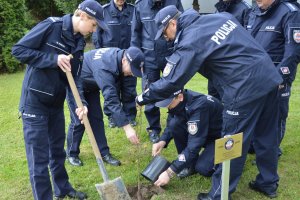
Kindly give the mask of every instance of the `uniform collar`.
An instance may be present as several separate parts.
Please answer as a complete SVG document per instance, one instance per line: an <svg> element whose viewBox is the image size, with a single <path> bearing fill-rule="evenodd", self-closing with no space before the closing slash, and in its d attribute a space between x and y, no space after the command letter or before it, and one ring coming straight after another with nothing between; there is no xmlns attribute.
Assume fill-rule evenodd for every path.
<svg viewBox="0 0 300 200"><path fill-rule="evenodd" d="M266 15L271 12L280 4L281 0L276 0L265 10L260 9L257 5L254 9L254 13L258 16L261 16Z"/></svg>
<svg viewBox="0 0 300 200"><path fill-rule="evenodd" d="M111 0L111 1L110 5L111 3L110 9L109 7L112 16L115 17L119 15L121 13L128 15L127 8L126 10L127 6L127 2L124 3L122 11L119 10L116 5L114 1L115 0Z"/></svg>
<svg viewBox="0 0 300 200"><path fill-rule="evenodd" d="M161 6L157 6L157 3L156 5L155 0L149 0L149 2L148 3L152 10L153 9L158 8L158 9L162 8L164 4L164 0L161 0Z"/></svg>
<svg viewBox="0 0 300 200"><path fill-rule="evenodd" d="M75 37L82 37L80 33L77 33L74 37L74 33L72 21L72 14L67 14L69 15L64 15L62 18L63 22L62 27L62 36L66 39L67 39L66 43L71 46L74 47L75 47Z"/></svg>

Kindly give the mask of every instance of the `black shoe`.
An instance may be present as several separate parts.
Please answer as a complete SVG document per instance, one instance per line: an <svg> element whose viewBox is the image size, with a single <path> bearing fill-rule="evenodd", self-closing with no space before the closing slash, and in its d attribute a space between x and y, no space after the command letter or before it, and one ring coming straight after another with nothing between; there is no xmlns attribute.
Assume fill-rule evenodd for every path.
<svg viewBox="0 0 300 200"><path fill-rule="evenodd" d="M109 125L107 125L111 128L115 128L116 126L116 125L111 117L110 119L109 117Z"/></svg>
<svg viewBox="0 0 300 200"><path fill-rule="evenodd" d="M249 148L248 153L249 154L255 154L255 151L253 146L252 144Z"/></svg>
<svg viewBox="0 0 300 200"><path fill-rule="evenodd" d="M70 156L67 158L70 164L74 166L82 166L83 164L81 160L80 161L79 157L74 157Z"/></svg>
<svg viewBox="0 0 300 200"><path fill-rule="evenodd" d="M212 200L212 199L209 195L208 193L199 193L197 197L197 200ZM228 199L231 200L232 200L231 196L230 195Z"/></svg>
<svg viewBox="0 0 300 200"><path fill-rule="evenodd" d="M278 153L278 157L280 157L283 153L280 147L279 148Z"/></svg>
<svg viewBox="0 0 300 200"><path fill-rule="evenodd" d="M256 165L256 159L255 159L251 161L252 166L253 165Z"/></svg>
<svg viewBox="0 0 300 200"><path fill-rule="evenodd" d="M130 120L129 121L130 125L134 127L138 124L137 123L134 119Z"/></svg>
<svg viewBox="0 0 300 200"><path fill-rule="evenodd" d="M70 198L74 199L83 200L87 199L87 195L84 193L79 191L74 190L70 191L67 195L63 196L55 196L54 199L57 200L61 200L65 198L67 196Z"/></svg>
<svg viewBox="0 0 300 200"><path fill-rule="evenodd" d="M153 143L157 143L158 142L160 138L159 139L159 134L155 132L151 131L151 133L149 130L149 140Z"/></svg>
<svg viewBox="0 0 300 200"><path fill-rule="evenodd" d="M121 162L115 158L110 154L110 153L102 157L103 161L111 165L116 166L120 166L121 164Z"/></svg>
<svg viewBox="0 0 300 200"><path fill-rule="evenodd" d="M255 181L251 181L250 183L249 181L249 188L253 190L261 193L270 198L276 198L277 196L276 190L274 193L268 193L264 191L260 188L259 187L256 183Z"/></svg>
<svg viewBox="0 0 300 200"><path fill-rule="evenodd" d="M188 167L190 168L185 168L178 173L177 176L178 177L182 179L183 178L185 178L194 174L195 172L193 167Z"/></svg>
<svg viewBox="0 0 300 200"><path fill-rule="evenodd" d="M209 195L208 193L199 193L197 197L197 200L212 200L212 199Z"/></svg>

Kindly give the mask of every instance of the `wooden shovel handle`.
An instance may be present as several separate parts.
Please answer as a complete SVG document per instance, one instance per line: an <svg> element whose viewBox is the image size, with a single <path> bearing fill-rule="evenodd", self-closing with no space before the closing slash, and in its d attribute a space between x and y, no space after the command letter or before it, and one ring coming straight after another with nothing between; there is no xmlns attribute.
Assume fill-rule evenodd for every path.
<svg viewBox="0 0 300 200"><path fill-rule="evenodd" d="M100 169L100 171L105 182L109 180L108 174L104 166L102 158L97 144L91 127L88 119L87 115L84 114L83 117L83 121L85 128L86 131L88 135L89 141L92 146L93 151L95 156L97 160L98 165ZM78 91L74 81L74 79L71 72L70 71L66 71L66 75L72 92L76 103L78 108L82 108L83 110L83 105ZM73 57L69 55L71 58Z"/></svg>

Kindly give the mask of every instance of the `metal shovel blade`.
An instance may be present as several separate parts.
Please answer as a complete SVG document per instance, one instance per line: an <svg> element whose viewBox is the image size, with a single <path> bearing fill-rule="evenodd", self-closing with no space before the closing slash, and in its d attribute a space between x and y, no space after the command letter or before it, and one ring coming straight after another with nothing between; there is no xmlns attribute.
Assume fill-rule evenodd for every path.
<svg viewBox="0 0 300 200"><path fill-rule="evenodd" d="M110 180L100 184L95 184L95 186L102 199L103 200L131 200L131 197L130 197L126 188L120 176L117 178L113 180Z"/></svg>

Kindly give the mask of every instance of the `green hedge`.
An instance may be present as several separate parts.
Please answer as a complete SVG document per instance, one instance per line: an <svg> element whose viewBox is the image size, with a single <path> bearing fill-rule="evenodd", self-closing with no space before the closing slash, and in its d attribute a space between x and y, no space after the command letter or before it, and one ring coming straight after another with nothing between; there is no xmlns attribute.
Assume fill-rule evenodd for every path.
<svg viewBox="0 0 300 200"><path fill-rule="evenodd" d="M19 39L25 35L26 31L32 28L35 24L49 16L60 16L64 13L73 13L74 11L82 0L67 0L63 1L59 0L8 0L0 0L0 73L6 72L11 73L15 72L23 67L11 54L11 48ZM103 5L111 1L109 0L97 0ZM133 3L135 0L128 0L126 1Z"/></svg>
<svg viewBox="0 0 300 200"><path fill-rule="evenodd" d="M24 35L26 22L26 15L25 10L26 10L24 2L26 0L9 0L11 1L4 0L0 0L0 58L0 72L13 72L17 71L20 66L19 62L14 58L12 57L11 52L11 48L16 41L17 41Z"/></svg>

